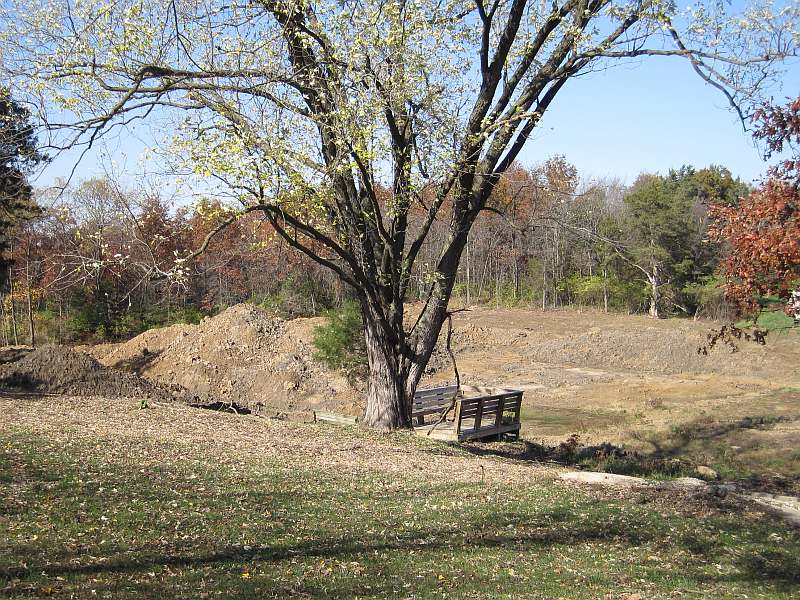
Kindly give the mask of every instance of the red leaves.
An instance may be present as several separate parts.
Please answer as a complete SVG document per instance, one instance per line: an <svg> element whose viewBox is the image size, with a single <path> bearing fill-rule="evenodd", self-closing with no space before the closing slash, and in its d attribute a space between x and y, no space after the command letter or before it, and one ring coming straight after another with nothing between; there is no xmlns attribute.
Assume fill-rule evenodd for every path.
<svg viewBox="0 0 800 600"><path fill-rule="evenodd" d="M787 300L800 282L800 157L794 156L770 170L770 177L762 187L741 200L737 206L712 205L710 212L716 221L709 230L711 239L725 240L730 246L730 252L722 264L722 270L728 281L726 288L727 294L745 307L755 308L757 295L773 295ZM783 107L765 105L756 112L754 120L759 128L753 137L767 141L767 156L790 147L796 153L800 139L800 97Z"/></svg>
<svg viewBox="0 0 800 600"><path fill-rule="evenodd" d="M796 185L800 182L800 161L797 152L797 143L800 139L800 97L782 107L769 105L765 105L756 111L753 119L757 128L754 137L765 141L767 145L766 157L789 148L796 155L784 160L771 170L771 175L780 179L791 181Z"/></svg>
<svg viewBox="0 0 800 600"><path fill-rule="evenodd" d="M730 246L729 255L722 261L722 270L728 279L727 288L728 294L743 305L753 307L756 295L773 295L787 299L800 278L800 195L794 185L772 176L763 187L740 201L737 207L713 205L710 212L717 222L709 229L712 239L725 240Z"/></svg>

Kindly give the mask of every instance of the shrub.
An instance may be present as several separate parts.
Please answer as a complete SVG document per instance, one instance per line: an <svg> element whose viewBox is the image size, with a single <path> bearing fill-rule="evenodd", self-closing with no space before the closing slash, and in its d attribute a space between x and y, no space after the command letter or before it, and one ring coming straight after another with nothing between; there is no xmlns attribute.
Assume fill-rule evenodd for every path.
<svg viewBox="0 0 800 600"><path fill-rule="evenodd" d="M167 308L162 306L154 306L127 308L121 311L115 311L110 314L96 303L87 300L83 302L75 302L61 317L49 307L36 313L40 341L63 343L92 343L123 340L129 339L149 329L168 326L179 323L198 324L207 313L191 306Z"/></svg>
<svg viewBox="0 0 800 600"><path fill-rule="evenodd" d="M704 276L695 281L689 283L683 288L682 293L687 299L689 304L695 308L695 316L721 321L731 321L735 315L735 307L726 298L722 283L719 279L713 276Z"/></svg>
<svg viewBox="0 0 800 600"><path fill-rule="evenodd" d="M313 357L329 368L344 370L350 375L363 374L367 365L366 346L364 340L362 320L358 304L353 301L347 301L341 308L329 310L325 312L326 323L316 328L314 332L313 344L316 349Z"/></svg>
<svg viewBox="0 0 800 600"><path fill-rule="evenodd" d="M252 298L249 301L257 306L286 318L313 316L319 314L321 310L328 309L334 305L334 299L331 290L325 287L322 282L317 281L309 277L301 277L291 274L280 286L272 292L264 296Z"/></svg>

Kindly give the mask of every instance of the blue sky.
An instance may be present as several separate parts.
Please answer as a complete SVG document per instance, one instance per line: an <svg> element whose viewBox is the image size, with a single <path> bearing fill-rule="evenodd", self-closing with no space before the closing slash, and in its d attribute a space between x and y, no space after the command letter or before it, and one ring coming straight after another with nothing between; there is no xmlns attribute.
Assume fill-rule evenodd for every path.
<svg viewBox="0 0 800 600"><path fill-rule="evenodd" d="M521 155L520 160L525 166L542 161L555 154L562 154L578 168L581 178L617 176L630 184L641 172L663 172L687 164L700 168L713 164L723 165L747 182L758 180L766 171L766 165L750 134L745 132L722 94L701 80L686 61L675 58L653 58L619 66L569 82L546 114L538 130ZM114 135L104 153L110 160L93 151L77 168L76 175L79 179L102 174L112 161L114 173L122 174L140 172L139 156L146 146L142 140L149 137L145 130ZM773 91L774 99L782 104L785 97L800 95L800 61L790 66L781 88ZM76 155L65 155L54 161L36 180L37 185L49 185L56 177L68 175Z"/></svg>
<svg viewBox="0 0 800 600"><path fill-rule="evenodd" d="M543 160L554 154L562 154L577 167L582 177L617 175L630 183L642 172L662 172L688 164L701 168L713 164L723 165L747 182L760 178L766 170L766 165L749 132L744 132L738 117L730 110L723 94L700 79L685 60L661 56L621 66L568 83L543 119L540 131L523 151L521 162L526 164ZM782 104L786 96L795 97L800 93L800 62L790 65L780 89L772 90L775 101Z"/></svg>

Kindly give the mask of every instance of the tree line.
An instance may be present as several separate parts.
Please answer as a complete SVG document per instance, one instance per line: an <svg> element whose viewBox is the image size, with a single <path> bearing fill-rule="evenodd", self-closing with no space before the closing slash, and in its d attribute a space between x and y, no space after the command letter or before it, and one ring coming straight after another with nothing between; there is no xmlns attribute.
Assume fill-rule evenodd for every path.
<svg viewBox="0 0 800 600"><path fill-rule="evenodd" d="M222 218L228 225L247 214L259 214L285 244L334 273L356 296L361 314L369 366L364 424L387 430L410 426L410 403L450 313L449 307L473 226L492 210L496 190L568 83L623 62L676 57L721 94L743 120L781 76L785 58L796 55L798 8L701 2L684 9L672 3L568 0L551 4L519 0L483 2L296 2L292 0L262 0L248 3L144 2L132 0L114 4L93 0L73 5L51 0L22 0L0 7L0 84L15 88L35 109L47 133L46 147L54 152L70 149L82 152L133 123L151 124L153 146L178 170L187 170L236 203L237 213ZM649 282L657 311L663 290L674 285L687 269L674 267L672 251L661 246L655 225L644 216L631 222L649 232L646 248L620 242L612 252ZM565 296L562 280L564 229L555 228L542 262L544 287L553 298ZM407 328L405 304L423 280L427 286L419 318ZM436 246L428 235L447 222L447 234L438 236L440 253L421 268L421 252ZM522 263L511 267L520 283ZM587 101L612 101L610 95Z"/></svg>
<svg viewBox="0 0 800 600"><path fill-rule="evenodd" d="M239 215L209 241L207 250L189 262L184 258L232 215L224 204L210 199L182 207L150 186L128 189L106 176L38 193L38 208L12 228L7 255L11 262L2 305L2 343L76 342L126 339L151 327L180 322L193 322L238 302L250 301L288 316L315 315L354 295L339 279L313 261L293 251L262 217L252 214ZM724 254L724 244L708 239L710 205L734 206L750 189L723 167L683 168L664 175L642 175L629 187L616 180L581 181L577 168L558 155L530 169L516 163L500 180L487 205L486 214L470 231L453 292L459 302L527 306L545 309L577 306L631 312L648 312L655 317L673 314L717 318L727 317L731 308L723 296L716 273ZM434 259L446 241L447 224L436 220L422 249L408 294L410 300L424 301ZM420 227L421 214L412 213L408 226L412 232ZM382 202L391 202L390 190L382 190Z"/></svg>
<svg viewBox="0 0 800 600"><path fill-rule="evenodd" d="M718 165L697 169L687 166L662 174L643 174L629 187L614 179L584 180L563 155L528 168L515 163L498 179L481 217L470 230L452 292L460 303L516 305L546 309L578 306L663 316L678 315L722 320L757 309L759 298L770 296L790 301L797 288L800 257L798 222L798 159L792 153L770 170L767 180L755 190ZM125 339L154 326L197 321L237 302L250 301L287 316L316 315L354 297L353 290L317 262L295 251L262 215L240 212L213 198L179 206L153 183L129 189L107 176L35 191L26 176L48 159L38 151L29 112L4 92L0 96L2 154L0 220L0 343L13 344L52 341L66 343ZM755 113L756 137L765 140L767 156L796 146L800 129L800 99L783 106L764 105ZM434 262L448 239L448 223L435 219L421 247L406 301L423 301L430 288ZM409 210L408 228L413 238L425 224L424 209ZM395 201L391 189L381 188L375 191L382 209ZM436 189L421 189L419 208L436 199Z"/></svg>

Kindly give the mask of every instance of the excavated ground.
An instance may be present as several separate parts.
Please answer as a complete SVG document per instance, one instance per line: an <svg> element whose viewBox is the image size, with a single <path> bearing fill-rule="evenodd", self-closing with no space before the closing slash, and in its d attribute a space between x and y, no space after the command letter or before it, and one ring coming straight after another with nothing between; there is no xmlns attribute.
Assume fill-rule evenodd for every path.
<svg viewBox="0 0 800 600"><path fill-rule="evenodd" d="M18 393L87 396L122 397L135 398L139 400L172 400L191 401L191 397L182 386L155 381L149 381L134 374L107 368L85 353L61 346L46 345L35 349L27 349L4 353L4 358L16 358L0 364L0 389Z"/></svg>
<svg viewBox="0 0 800 600"><path fill-rule="evenodd" d="M356 410L359 393L342 374L329 371L313 360L313 330L324 322L322 318L283 320L249 304L241 304L232 307L214 317L204 319L199 325L178 325L148 331L124 343L101 345L86 349L105 366L134 373L152 381L185 387L203 403L232 404L260 414L306 420L313 410Z"/></svg>
<svg viewBox="0 0 800 600"><path fill-rule="evenodd" d="M770 477L794 477L788 487L800 490L800 337L797 330L769 334L766 347L741 341L737 353L718 346L706 356L696 353L714 324L678 319L654 321L646 317L573 310L542 311L479 308L455 314L453 344L463 383L524 389L522 438L546 445L557 445L576 433L584 445L607 442L662 456L688 457L696 464L715 464L731 469L723 476L742 477L754 472ZM259 415L309 421L315 409L357 415L363 410L364 390L352 386L344 375L326 370L313 359L312 334L323 318L283 320L251 305L237 305L197 325L181 325L149 331L125 343L82 348L97 361L79 352L57 347L4 349L0 354L0 387L17 391L81 396L177 398L194 403L243 407ZM434 355L423 386L453 381L452 368L442 342Z"/></svg>

